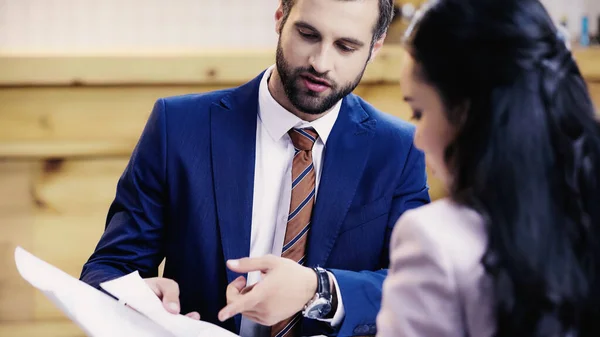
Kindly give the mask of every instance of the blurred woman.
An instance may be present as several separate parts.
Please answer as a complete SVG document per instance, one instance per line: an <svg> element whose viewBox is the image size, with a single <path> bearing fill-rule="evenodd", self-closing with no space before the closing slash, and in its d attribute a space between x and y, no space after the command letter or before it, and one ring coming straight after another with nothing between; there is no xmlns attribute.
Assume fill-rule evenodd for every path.
<svg viewBox="0 0 600 337"><path fill-rule="evenodd" d="M402 92L412 109L417 129L414 144L425 152L429 166L447 187L449 197L405 213L395 226L391 248L391 266L384 287L382 308L377 320L379 336L421 337L478 336L600 336L600 129L586 85L571 54L559 37L555 26L539 0L438 0L422 10L407 30L405 63L402 78Z"/></svg>

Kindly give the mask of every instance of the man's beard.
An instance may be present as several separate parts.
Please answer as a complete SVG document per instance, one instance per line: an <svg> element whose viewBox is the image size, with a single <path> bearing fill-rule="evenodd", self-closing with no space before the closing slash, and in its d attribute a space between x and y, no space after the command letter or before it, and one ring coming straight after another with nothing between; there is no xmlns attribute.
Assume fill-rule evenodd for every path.
<svg viewBox="0 0 600 337"><path fill-rule="evenodd" d="M276 66L283 85L285 93L293 106L301 112L314 115L322 114L330 109L341 99L350 93L357 87L363 76L367 63L365 65L353 82L341 88L337 83L328 78L326 74L320 74L311 67L301 67L293 69L286 60L281 47L281 42L279 40L276 53ZM330 86L331 93L324 97L318 93L305 88L301 88L301 74L310 74L320 79L327 80Z"/></svg>

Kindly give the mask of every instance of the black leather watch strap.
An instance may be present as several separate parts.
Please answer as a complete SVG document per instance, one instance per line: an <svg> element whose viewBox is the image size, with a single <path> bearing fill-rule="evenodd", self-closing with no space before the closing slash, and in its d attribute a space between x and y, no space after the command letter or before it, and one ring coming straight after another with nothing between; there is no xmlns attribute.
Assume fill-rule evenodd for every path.
<svg viewBox="0 0 600 337"><path fill-rule="evenodd" d="M320 296L321 297L331 301L331 287L330 283L329 276L326 270L320 267L314 267L313 269L315 272L317 276L318 282L317 288L317 292Z"/></svg>
<svg viewBox="0 0 600 337"><path fill-rule="evenodd" d="M333 285L331 285L331 309L329 313L325 318L333 318L336 312L337 312L338 302L337 291L335 286Z"/></svg>

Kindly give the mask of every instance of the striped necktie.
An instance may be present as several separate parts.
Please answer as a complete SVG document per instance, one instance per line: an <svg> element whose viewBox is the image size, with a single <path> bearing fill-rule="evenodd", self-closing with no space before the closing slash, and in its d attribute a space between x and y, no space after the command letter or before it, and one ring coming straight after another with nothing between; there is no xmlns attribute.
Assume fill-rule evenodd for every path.
<svg viewBox="0 0 600 337"><path fill-rule="evenodd" d="M305 252L308 234L310 228L311 216L315 198L315 173L312 156L312 148L319 135L313 129L293 129L288 131L295 149L295 153L292 165L292 186L291 199L286 232L282 252L282 257L291 259L303 265L306 259ZM271 337L284 337L299 336L300 321L303 318L300 312L290 318L276 324L271 329Z"/></svg>

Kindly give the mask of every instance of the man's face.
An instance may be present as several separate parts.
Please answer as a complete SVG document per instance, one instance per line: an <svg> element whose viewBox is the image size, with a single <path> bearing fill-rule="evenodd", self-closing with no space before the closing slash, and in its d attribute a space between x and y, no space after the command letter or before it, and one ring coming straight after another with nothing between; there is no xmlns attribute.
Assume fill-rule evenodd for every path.
<svg viewBox="0 0 600 337"><path fill-rule="evenodd" d="M295 108L305 113L320 114L328 110L338 101L355 89L362 77L369 58L377 52L383 43L383 38L376 42L372 48L373 30L379 16L378 0L356 1L324 0L297 0L284 24L281 9L276 13L277 27L280 31L276 57L276 64L286 95Z"/></svg>

